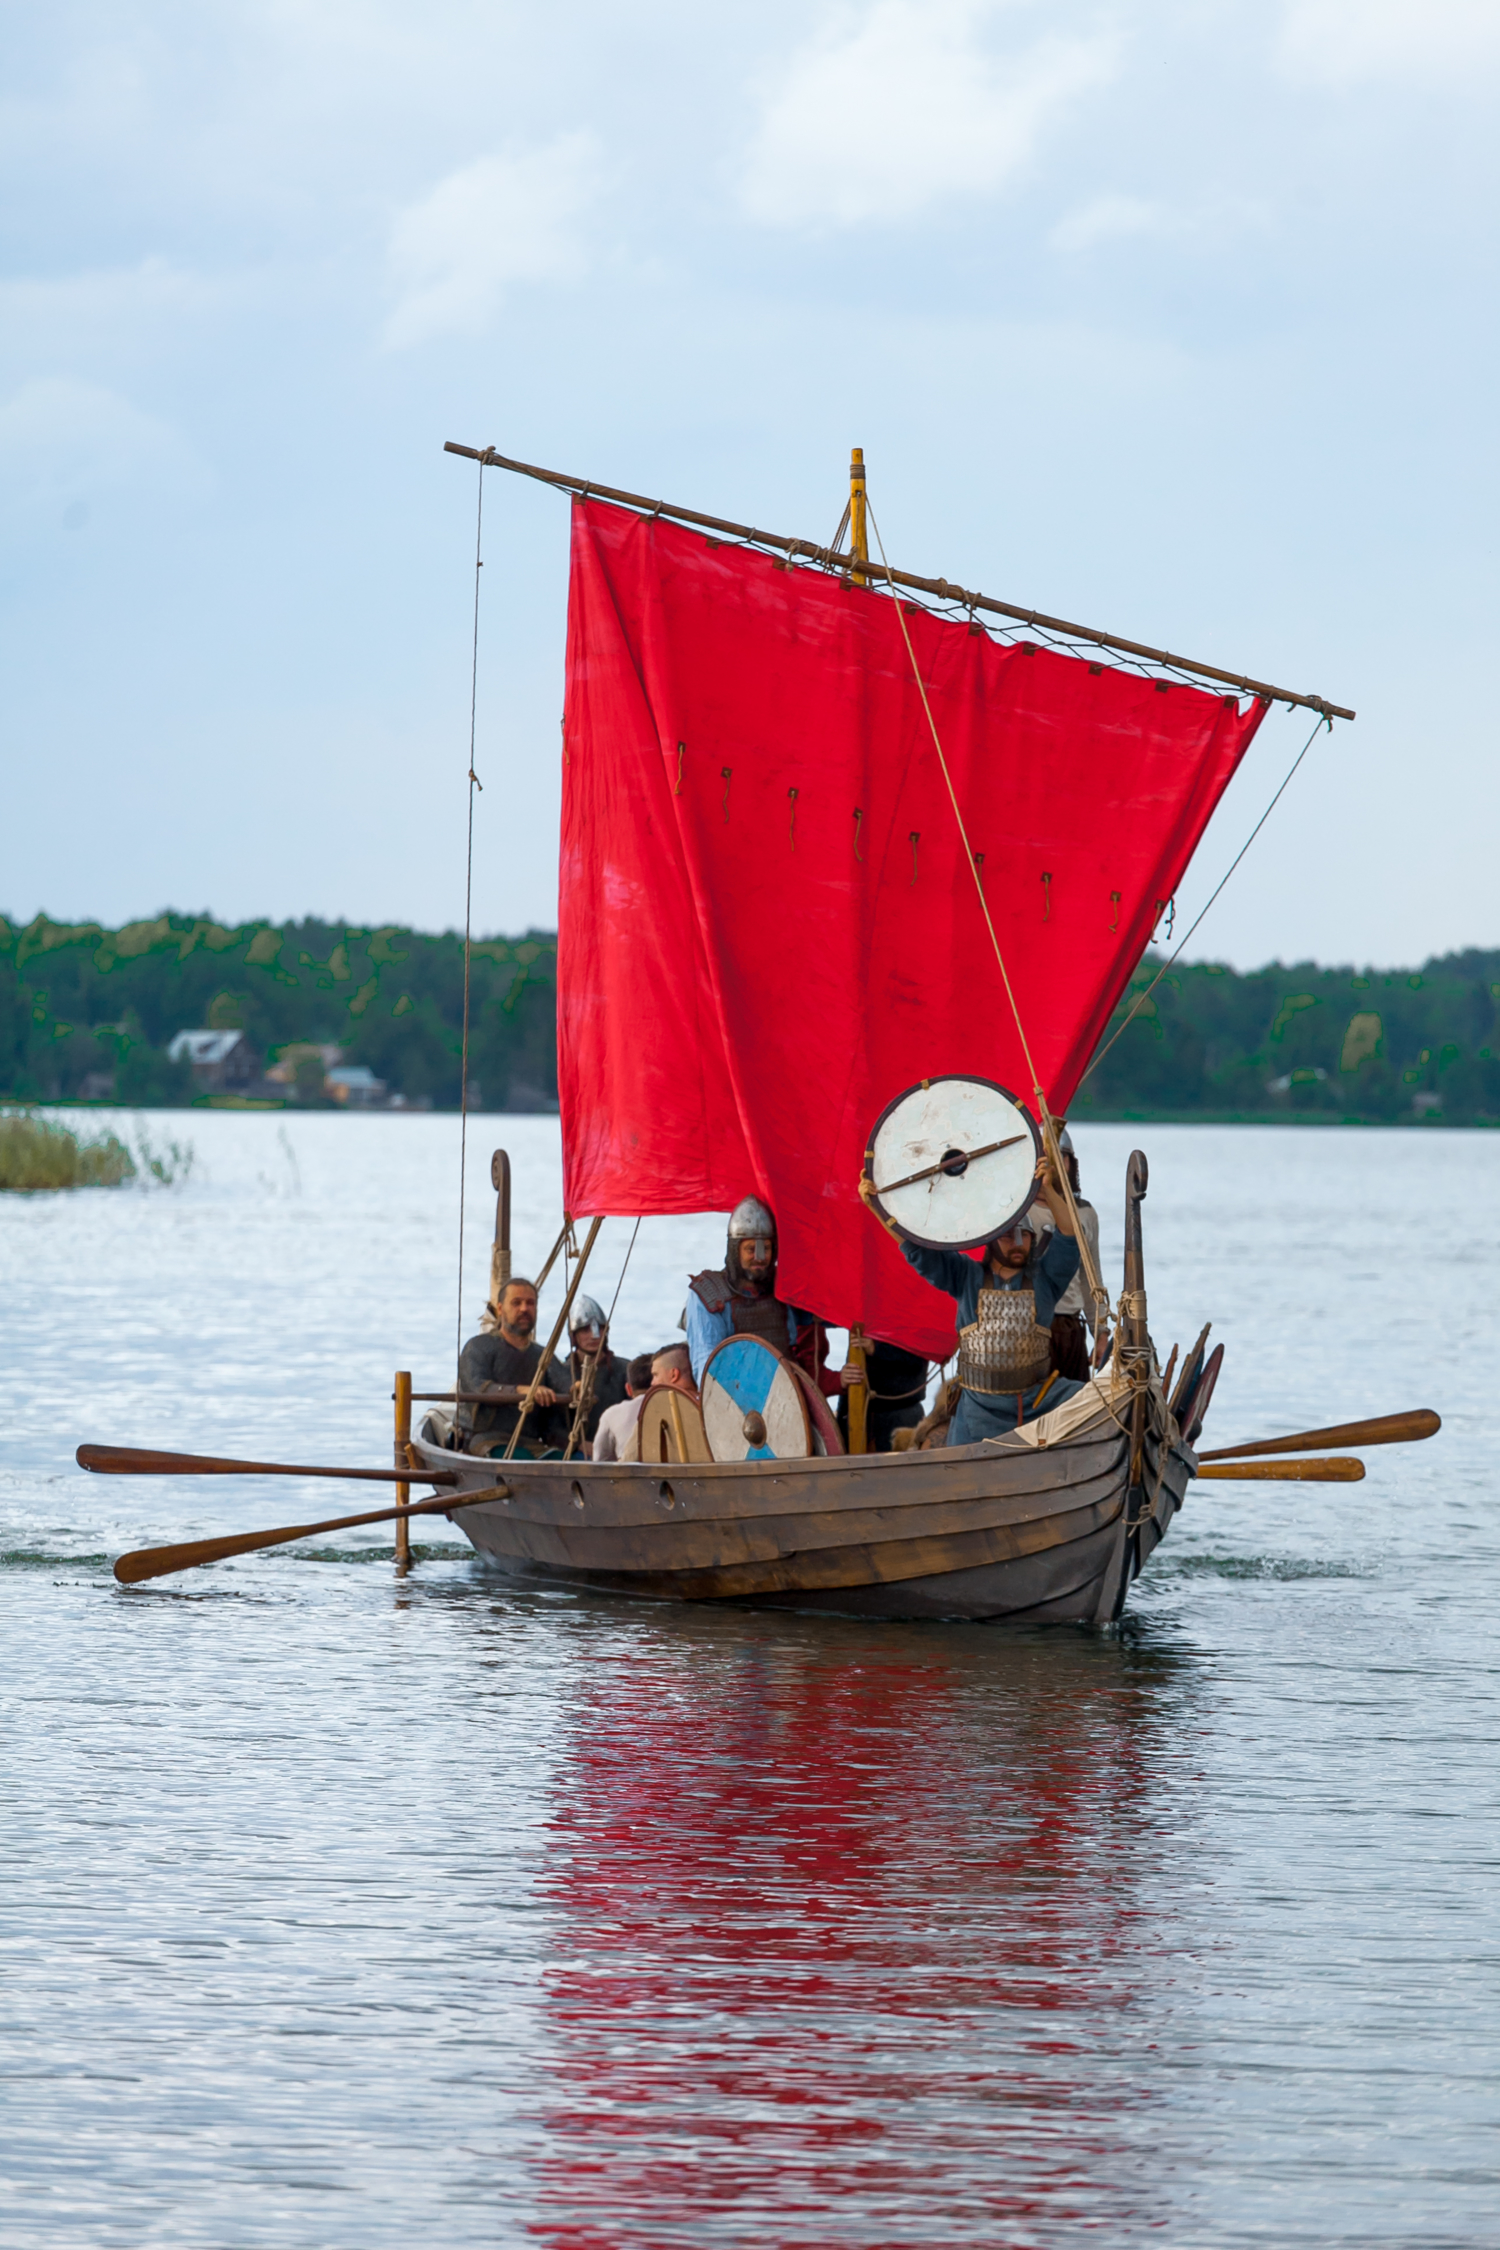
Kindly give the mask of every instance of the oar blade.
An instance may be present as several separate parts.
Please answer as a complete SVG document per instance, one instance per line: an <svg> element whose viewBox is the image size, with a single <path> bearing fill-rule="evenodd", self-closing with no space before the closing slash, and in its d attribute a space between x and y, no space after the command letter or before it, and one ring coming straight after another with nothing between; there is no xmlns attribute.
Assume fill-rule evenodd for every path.
<svg viewBox="0 0 1500 2250"><path fill-rule="evenodd" d="M128 1585L179 1572L236 1555L290 1542L318 1529L314 1526L299 1525L266 1532L251 1533L134 1551L118 1557L113 1567L117 1582Z"/></svg>
<svg viewBox="0 0 1500 2250"><path fill-rule="evenodd" d="M458 1496L443 1494L399 1508L388 1508L311 1523L132 1551L118 1558L113 1567L118 1583L132 1584L297 1540L377 1523L407 1520L415 1516L450 1513L478 1502L509 1499L510 1487L502 1482Z"/></svg>
<svg viewBox="0 0 1500 2250"><path fill-rule="evenodd" d="M1200 1464L1197 1474L1200 1478L1251 1481L1291 1481L1350 1482L1362 1480L1366 1474L1365 1462L1357 1458L1333 1456L1295 1460L1265 1460Z"/></svg>

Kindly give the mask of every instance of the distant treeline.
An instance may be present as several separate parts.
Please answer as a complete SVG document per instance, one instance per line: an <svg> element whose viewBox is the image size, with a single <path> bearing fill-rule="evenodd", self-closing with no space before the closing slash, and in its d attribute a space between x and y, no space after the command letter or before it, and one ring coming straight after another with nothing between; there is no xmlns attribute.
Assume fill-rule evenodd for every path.
<svg viewBox="0 0 1500 2250"><path fill-rule="evenodd" d="M454 1108L459 1103L463 975L462 937L316 921L224 927L206 916L165 915L116 930L37 919L22 930L0 920L0 1097L26 1101L110 1099L133 1106L173 1106L195 1098L191 1070L168 1060L167 1045L179 1030L241 1028L262 1069L299 1044L336 1045L407 1101ZM1385 1122L1500 1123L1500 952L1470 951L1427 961L1418 972L1274 965L1244 975L1214 964L1173 968L1085 1081L1071 1109L1074 1117L1314 1118ZM556 1107L555 935L533 931L521 938L484 938L472 948L470 1097L487 1110L538 1110ZM1161 966L1148 954L1110 1033Z"/></svg>
<svg viewBox="0 0 1500 2250"><path fill-rule="evenodd" d="M40 917L22 929L0 920L0 1095L22 1100L112 1099L131 1106L174 1106L192 1101L196 1087L188 1064L169 1061L166 1047L182 1029L241 1029L263 1069L285 1048L307 1043L341 1046L348 1064L366 1064L392 1091L439 1108L457 1107L460 1095L464 969L462 937L313 921L224 927L210 918L169 913L112 931L95 924L65 925ZM488 1109L555 1109L555 935L532 933L517 939L485 938L472 948L469 1069L472 1099Z"/></svg>
<svg viewBox="0 0 1500 2250"><path fill-rule="evenodd" d="M1471 950L1428 960L1419 971L1273 965L1243 975L1213 963L1170 969L1112 1047L1107 1043L1162 966L1154 955L1144 960L1071 1109L1075 1118L1185 1117L1189 1118L1288 1117L1369 1122L1500 1123L1500 952Z"/></svg>

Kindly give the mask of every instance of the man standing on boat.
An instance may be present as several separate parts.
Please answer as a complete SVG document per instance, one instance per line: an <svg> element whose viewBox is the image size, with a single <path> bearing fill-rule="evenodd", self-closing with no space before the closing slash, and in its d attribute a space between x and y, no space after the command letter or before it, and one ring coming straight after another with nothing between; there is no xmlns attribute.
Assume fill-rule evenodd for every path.
<svg viewBox="0 0 1500 2250"><path fill-rule="evenodd" d="M921 1276L957 1300L959 1398L947 1443L960 1446L1009 1432L1080 1391L1084 1385L1055 1371L1050 1327L1058 1303L1079 1268L1080 1256L1062 1190L1047 1177L1045 1160L1037 1167L1037 1192L1054 1224L1047 1232L1029 1210L986 1246L983 1264L961 1251L932 1248L905 1240L891 1222L876 1214L900 1245L904 1258ZM873 1210L874 1184L865 1173L859 1183L860 1195Z"/></svg>
<svg viewBox="0 0 1500 2250"><path fill-rule="evenodd" d="M844 1386L842 1377L829 1375L824 1364L828 1350L825 1324L808 1312L787 1305L776 1296L777 1243L774 1216L760 1199L749 1195L736 1206L729 1220L725 1267L690 1277L686 1313L686 1329L694 1384L701 1383L703 1367L712 1351L731 1334L753 1333L799 1363L826 1394L836 1396Z"/></svg>
<svg viewBox="0 0 1500 2250"><path fill-rule="evenodd" d="M1054 1365L1061 1376L1083 1381L1090 1374L1090 1351L1098 1314L1086 1290L1081 1266L1055 1307L1052 1323ZM1082 1195L1078 1159L1070 1132L1064 1126L1059 1137L1059 1149L1068 1170L1080 1227L1092 1253L1095 1272L1099 1271L1099 1226L1096 1208ZM1033 1205L1034 1216L1045 1210L1050 1225L1050 1209Z"/></svg>
<svg viewBox="0 0 1500 2250"><path fill-rule="evenodd" d="M519 1417L519 1405L540 1367L542 1352L535 1340L538 1300L534 1283L517 1277L507 1283L498 1302L498 1327L470 1338L460 1354L457 1386L460 1393L484 1393L484 1404L460 1399L454 1416L464 1452L480 1456L503 1455ZM516 1455L531 1459L560 1454L569 1437L569 1377L555 1360L551 1360L528 1415Z"/></svg>

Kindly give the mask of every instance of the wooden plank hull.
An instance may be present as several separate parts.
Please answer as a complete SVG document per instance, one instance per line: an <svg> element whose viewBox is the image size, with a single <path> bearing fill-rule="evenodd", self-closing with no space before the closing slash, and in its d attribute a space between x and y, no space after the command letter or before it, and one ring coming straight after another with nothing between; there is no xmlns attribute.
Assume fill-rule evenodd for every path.
<svg viewBox="0 0 1500 2250"><path fill-rule="evenodd" d="M452 1519L485 1558L518 1575L660 1600L722 1600L874 1617L1103 1625L1119 1615L1139 1565L1165 1534L1196 1463L1180 1445L1163 1460L1150 1447L1145 1492L1157 1500L1146 1520L1132 1523L1128 1440L1105 1411L1083 1422L1066 1408L1036 1425L1044 1443L1016 1436L968 1447L895 1455L688 1465L471 1460L418 1441L414 1448L425 1464L458 1469L471 1489L503 1479L511 1497L463 1509Z"/></svg>

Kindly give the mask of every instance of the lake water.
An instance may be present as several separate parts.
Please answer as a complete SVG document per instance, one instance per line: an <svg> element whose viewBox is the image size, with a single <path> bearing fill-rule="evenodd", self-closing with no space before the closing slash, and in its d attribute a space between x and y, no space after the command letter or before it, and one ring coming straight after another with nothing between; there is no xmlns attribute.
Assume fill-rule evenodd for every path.
<svg viewBox="0 0 1500 2250"><path fill-rule="evenodd" d="M360 1488L307 1482L102 1480L72 1465L81 1438L304 1461L387 1461L393 1369L436 1391L452 1380L458 1125L448 1118L202 1114L148 1125L196 1144L185 1187L0 1200L6 1387L0 1500L5 1659L0 2171L7 2245L693 2246L1497 2244L1497 1501L1491 1409L1499 1335L1500 1135L1096 1126L1078 1137L1117 1287L1124 1156L1138 1138L1153 1165L1145 1226L1153 1331L1163 1349L1212 1317L1228 1351L1210 1428L1218 1443L1418 1404L1445 1416L1436 1441L1373 1451L1361 1486L1200 1485L1113 1636L893 1625L506 1590L441 1518L400 1582L383 1527L122 1591L108 1569L120 1548L354 1509ZM556 1124L484 1118L470 1135L469 1307L484 1293L489 1147L504 1138L516 1163L516 1265L535 1267L558 1224ZM626 1351L672 1337L688 1271L717 1255L715 1222L646 1223L615 1319ZM630 1229L608 1224L595 1295L612 1293Z"/></svg>

